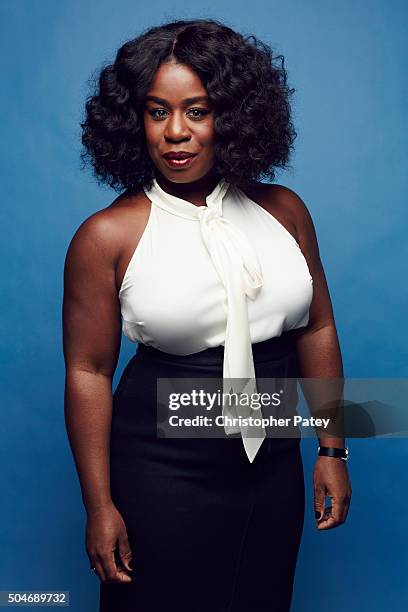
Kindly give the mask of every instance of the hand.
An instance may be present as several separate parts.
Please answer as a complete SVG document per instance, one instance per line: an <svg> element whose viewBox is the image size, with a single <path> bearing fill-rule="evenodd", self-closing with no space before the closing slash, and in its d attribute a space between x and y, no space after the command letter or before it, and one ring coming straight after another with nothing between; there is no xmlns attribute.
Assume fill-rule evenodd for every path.
<svg viewBox="0 0 408 612"><path fill-rule="evenodd" d="M104 582L131 582L133 578L126 572L132 572L132 568L128 565L132 558L132 553L129 544L125 524L121 515L113 503L112 504L92 512L88 512L86 531L86 546L87 552L91 566L95 568L100 579ZM117 548L117 544L120 559L123 565L117 565L114 552Z"/></svg>
<svg viewBox="0 0 408 612"><path fill-rule="evenodd" d="M334 528L345 522L347 515L351 498L352 490L346 464L339 458L323 456L318 456L315 464L313 476L314 492L314 507L316 515L317 527L320 530ZM325 499L326 495L330 497L332 504L327 508L325 508Z"/></svg>

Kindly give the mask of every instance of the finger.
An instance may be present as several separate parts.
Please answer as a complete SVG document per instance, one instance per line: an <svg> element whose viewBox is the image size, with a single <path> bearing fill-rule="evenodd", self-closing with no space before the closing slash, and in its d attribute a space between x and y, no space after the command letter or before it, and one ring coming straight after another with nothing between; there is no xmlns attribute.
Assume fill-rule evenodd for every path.
<svg viewBox="0 0 408 612"><path fill-rule="evenodd" d="M349 498L346 504L345 503L344 509L343 522L345 522L347 518L349 510L350 504L350 500Z"/></svg>
<svg viewBox="0 0 408 612"><path fill-rule="evenodd" d="M350 499L348 496L347 499L343 502L341 512L341 521L344 522L345 522L347 517L350 505Z"/></svg>
<svg viewBox="0 0 408 612"><path fill-rule="evenodd" d="M131 578L128 573L126 569L122 566L122 562L117 547L113 552L113 563L116 570L116 576L114 579L115 582L130 582Z"/></svg>
<svg viewBox="0 0 408 612"><path fill-rule="evenodd" d="M320 485L315 485L314 490L314 504L315 518L319 521L322 517L324 513L325 505L325 488Z"/></svg>
<svg viewBox="0 0 408 612"><path fill-rule="evenodd" d="M339 498L332 498L333 507L333 511L332 513L334 517L339 524L344 523L348 512L349 502L350 501L348 495L344 495Z"/></svg>
<svg viewBox="0 0 408 612"><path fill-rule="evenodd" d="M132 579L128 572L123 568L118 566L117 570L116 575L114 579L108 580L108 582L117 584L118 583L128 583L132 581Z"/></svg>
<svg viewBox="0 0 408 612"><path fill-rule="evenodd" d="M121 561L126 569L131 572L134 569L129 565L132 560L132 552L129 543L128 539L129 538L125 537L119 540L119 554Z"/></svg>
<svg viewBox="0 0 408 612"><path fill-rule="evenodd" d="M344 504L343 500L341 500L335 497L331 497L332 507L332 511L331 513L336 522L340 523L342 520L343 512L344 508Z"/></svg>
<svg viewBox="0 0 408 612"><path fill-rule="evenodd" d="M96 568L94 573L98 576L100 580L104 582L106 581L106 577L102 565L97 558L92 563L92 567Z"/></svg>
<svg viewBox="0 0 408 612"><path fill-rule="evenodd" d="M123 568L118 568L117 581L120 582L130 582L132 581L132 577L126 572L128 571Z"/></svg>
<svg viewBox="0 0 408 612"><path fill-rule="evenodd" d="M327 519L323 519L318 523L317 528L319 530L325 530L332 529L339 526L342 523L338 523L333 517L327 517Z"/></svg>
<svg viewBox="0 0 408 612"><path fill-rule="evenodd" d="M341 524L341 522L333 516L333 506L328 506L325 510L322 520L318 522L317 528L320 530L325 530L334 528Z"/></svg>
<svg viewBox="0 0 408 612"><path fill-rule="evenodd" d="M116 566L114 554L114 549L108 553L102 555L101 554L99 558L102 564L106 579L107 582L115 582L130 581L130 577L126 575L121 571Z"/></svg>
<svg viewBox="0 0 408 612"><path fill-rule="evenodd" d="M327 519L323 519L318 523L317 528L319 530L328 530L334 528L337 524L332 517L328 517Z"/></svg>
<svg viewBox="0 0 408 612"><path fill-rule="evenodd" d="M331 514L331 507L330 507L326 509L325 513L322 518L322 520L318 522L317 526L318 530L325 530L333 528L337 524L335 520Z"/></svg>

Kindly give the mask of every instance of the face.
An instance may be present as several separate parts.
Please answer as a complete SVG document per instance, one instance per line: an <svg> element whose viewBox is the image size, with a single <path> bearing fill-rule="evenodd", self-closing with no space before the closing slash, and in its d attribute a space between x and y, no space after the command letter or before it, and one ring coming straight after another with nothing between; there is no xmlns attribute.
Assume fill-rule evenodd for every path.
<svg viewBox="0 0 408 612"><path fill-rule="evenodd" d="M169 180L176 183L188 183L198 180L206 175L214 165L214 117L207 93L198 75L187 65L174 63L161 64L157 71L147 94L144 112L144 123L148 152L154 164L161 174ZM183 152L194 155L184 159L171 158L171 155Z"/></svg>

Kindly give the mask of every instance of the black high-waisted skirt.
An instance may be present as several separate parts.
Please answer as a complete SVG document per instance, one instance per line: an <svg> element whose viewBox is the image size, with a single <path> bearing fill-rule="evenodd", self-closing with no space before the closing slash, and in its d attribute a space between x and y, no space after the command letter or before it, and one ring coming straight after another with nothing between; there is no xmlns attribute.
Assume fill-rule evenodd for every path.
<svg viewBox="0 0 408 612"><path fill-rule="evenodd" d="M133 556L132 583L100 583L100 612L289 612L296 564L304 520L304 480L299 438L266 437L253 462L249 462L240 436L220 438L157 438L156 403L157 377L169 378L222 377L223 346L184 356L171 355L140 343L135 355L126 366L114 395L110 453L112 499L124 519ZM252 345L256 377L298 377L298 364L293 332L285 332L282 336Z"/></svg>

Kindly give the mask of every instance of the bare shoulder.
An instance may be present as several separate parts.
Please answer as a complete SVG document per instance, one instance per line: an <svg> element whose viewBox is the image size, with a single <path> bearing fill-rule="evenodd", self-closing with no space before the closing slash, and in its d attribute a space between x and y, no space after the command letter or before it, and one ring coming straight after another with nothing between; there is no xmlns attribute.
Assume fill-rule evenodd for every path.
<svg viewBox="0 0 408 612"><path fill-rule="evenodd" d="M277 219L293 237L299 244L301 231L300 230L302 212L299 209L306 209L306 206L293 190L282 185L276 184L269 184L258 182L252 182L250 186L244 190L247 196L254 201Z"/></svg>
<svg viewBox="0 0 408 612"><path fill-rule="evenodd" d="M246 190L247 195L267 210L286 226L287 224L292 230L292 234L300 244L307 234L314 233L313 221L307 206L300 196L293 190L285 186L278 184L269 184L257 182L251 185L250 189Z"/></svg>
<svg viewBox="0 0 408 612"><path fill-rule="evenodd" d="M150 203L143 191L132 194L122 194L104 208L97 211L85 219L77 229L70 243L67 254L67 259L85 259L95 255L97 261L103 264L109 263L116 265L125 249L134 244L135 236L142 232L150 211Z"/></svg>

